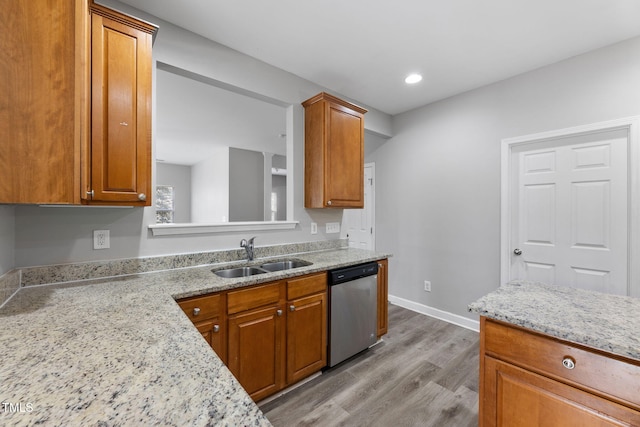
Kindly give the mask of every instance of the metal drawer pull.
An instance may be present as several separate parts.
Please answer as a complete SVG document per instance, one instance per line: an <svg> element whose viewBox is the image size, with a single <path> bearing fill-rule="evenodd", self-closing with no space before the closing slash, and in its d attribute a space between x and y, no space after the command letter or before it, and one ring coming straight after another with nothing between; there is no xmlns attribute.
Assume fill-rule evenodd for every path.
<svg viewBox="0 0 640 427"><path fill-rule="evenodd" d="M278 309L276 312L277 316L282 316L283 312L281 309Z"/></svg>
<svg viewBox="0 0 640 427"><path fill-rule="evenodd" d="M289 309L290 309L291 312L295 311L296 307L294 305L290 305Z"/></svg>
<svg viewBox="0 0 640 427"><path fill-rule="evenodd" d="M193 316L197 316L199 315L201 310L199 310L201 309L197 307L193 309Z"/></svg>
<svg viewBox="0 0 640 427"><path fill-rule="evenodd" d="M563 366L568 369L571 370L575 368L575 361L570 357L565 357L562 361Z"/></svg>
<svg viewBox="0 0 640 427"><path fill-rule="evenodd" d="M220 328L220 327L217 323L215 326L214 324L213 331L215 333L219 332Z"/></svg>

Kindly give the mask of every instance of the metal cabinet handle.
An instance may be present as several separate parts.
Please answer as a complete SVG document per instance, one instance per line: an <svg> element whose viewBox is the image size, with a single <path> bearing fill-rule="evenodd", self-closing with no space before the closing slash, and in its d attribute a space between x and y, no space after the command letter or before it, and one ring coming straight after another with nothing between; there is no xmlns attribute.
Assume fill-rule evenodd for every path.
<svg viewBox="0 0 640 427"><path fill-rule="evenodd" d="M213 331L215 333L216 333L220 331L220 327L217 323L215 326L214 324Z"/></svg>
<svg viewBox="0 0 640 427"><path fill-rule="evenodd" d="M146 201L146 195L144 193L140 193L138 196L138 199L141 201Z"/></svg>
<svg viewBox="0 0 640 427"><path fill-rule="evenodd" d="M562 361L563 366L568 369L571 370L575 368L575 360L574 360L570 357L566 356Z"/></svg>
<svg viewBox="0 0 640 427"><path fill-rule="evenodd" d="M198 316L200 313L201 309L197 307L196 306L193 310L193 316Z"/></svg>
<svg viewBox="0 0 640 427"><path fill-rule="evenodd" d="M94 196L94 190L91 190L86 192L87 196L91 197L92 199Z"/></svg>
<svg viewBox="0 0 640 427"><path fill-rule="evenodd" d="M278 309L276 312L277 316L282 316L283 312L281 309Z"/></svg>
<svg viewBox="0 0 640 427"><path fill-rule="evenodd" d="M522 254L522 250L518 249L520 248L515 248L517 249L514 249L513 253L517 256L520 256Z"/></svg>
<svg viewBox="0 0 640 427"><path fill-rule="evenodd" d="M290 305L289 308L289 309L291 312L295 311L296 307L294 305Z"/></svg>
<svg viewBox="0 0 640 427"><path fill-rule="evenodd" d="M327 200L327 205L330 206L332 205L332 201L330 199L328 202Z"/></svg>

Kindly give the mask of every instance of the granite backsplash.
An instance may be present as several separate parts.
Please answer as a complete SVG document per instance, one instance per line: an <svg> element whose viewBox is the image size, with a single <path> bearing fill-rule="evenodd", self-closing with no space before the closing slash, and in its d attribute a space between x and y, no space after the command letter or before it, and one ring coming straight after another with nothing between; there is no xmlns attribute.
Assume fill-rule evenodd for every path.
<svg viewBox="0 0 640 427"><path fill-rule="evenodd" d="M0 307L21 287L87 280L150 272L193 267L211 264L240 261L246 258L246 253L244 249L230 249L217 251L148 257L126 259L86 262L30 267L26 267L13 270L0 277ZM348 241L344 239L285 244L268 246L259 246L255 248L255 257L260 258L284 256L288 256L300 253L337 249L348 246Z"/></svg>

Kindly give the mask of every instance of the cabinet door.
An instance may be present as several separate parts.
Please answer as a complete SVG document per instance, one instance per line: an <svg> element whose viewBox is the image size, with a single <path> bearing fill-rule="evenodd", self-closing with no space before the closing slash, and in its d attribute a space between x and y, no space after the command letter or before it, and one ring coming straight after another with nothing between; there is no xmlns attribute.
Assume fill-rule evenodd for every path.
<svg viewBox="0 0 640 427"><path fill-rule="evenodd" d="M538 426L576 426L584 427L625 426L640 425L640 413L631 409L608 400L490 357L484 356L484 394L481 398L482 409L480 423L481 427L500 426L539 427Z"/></svg>
<svg viewBox="0 0 640 427"><path fill-rule="evenodd" d="M305 109L305 208L362 208L364 204L364 115L367 110L323 92L301 103Z"/></svg>
<svg viewBox="0 0 640 427"><path fill-rule="evenodd" d="M90 180L87 197L89 202L121 202L128 205L149 206L151 201L151 146L150 123L151 99L151 34L133 26L125 25L121 19L112 19L113 13L107 12L92 5L92 44L91 155Z"/></svg>
<svg viewBox="0 0 640 427"><path fill-rule="evenodd" d="M378 297L377 324L377 336L378 338L387 333L388 329L388 259L378 261Z"/></svg>
<svg viewBox="0 0 640 427"><path fill-rule="evenodd" d="M331 102L327 106L327 128L325 174L325 194L327 206L336 207L364 208L364 116L357 112L344 106Z"/></svg>
<svg viewBox="0 0 640 427"><path fill-rule="evenodd" d="M281 389L284 385L284 364L285 360L284 333L284 319L282 306L272 306L270 307L243 312L228 318L228 368L253 399L257 401Z"/></svg>
<svg viewBox="0 0 640 427"><path fill-rule="evenodd" d="M30 1L4 1L0 10L0 50L3 54L0 70L0 203L41 203L80 204L80 145L88 130L88 122L83 121L82 112L87 110L85 90L89 71L87 63L89 11L86 0L53 0L48 2Z"/></svg>
<svg viewBox="0 0 640 427"><path fill-rule="evenodd" d="M217 317L206 321L197 323L196 322L195 326L219 357L226 364L227 360L226 355L226 348L225 325L222 317Z"/></svg>
<svg viewBox="0 0 640 427"><path fill-rule="evenodd" d="M287 384L292 384L322 369L326 364L327 336L327 299L326 292L319 294L294 300L288 302L287 325Z"/></svg>

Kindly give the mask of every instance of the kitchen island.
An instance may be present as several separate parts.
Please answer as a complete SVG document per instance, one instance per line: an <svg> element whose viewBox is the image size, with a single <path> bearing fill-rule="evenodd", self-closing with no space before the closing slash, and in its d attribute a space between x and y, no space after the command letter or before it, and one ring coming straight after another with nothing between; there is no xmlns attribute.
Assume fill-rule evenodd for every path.
<svg viewBox="0 0 640 427"><path fill-rule="evenodd" d="M530 282L512 282L471 304L469 310L480 314L480 397L479 420L481 426L510 425L515 424L528 426L559 425L601 426L606 425L640 425L640 299Z"/></svg>
<svg viewBox="0 0 640 427"><path fill-rule="evenodd" d="M204 340L177 304L176 299L206 294L385 258L389 255L349 248L294 254L296 258L312 263L305 267L241 278L228 279L217 276L210 271L228 264L223 263L140 274L132 274L86 281L22 287L0 311L2 330L0 337L0 422L4 425L173 425L268 426L269 422Z"/></svg>

